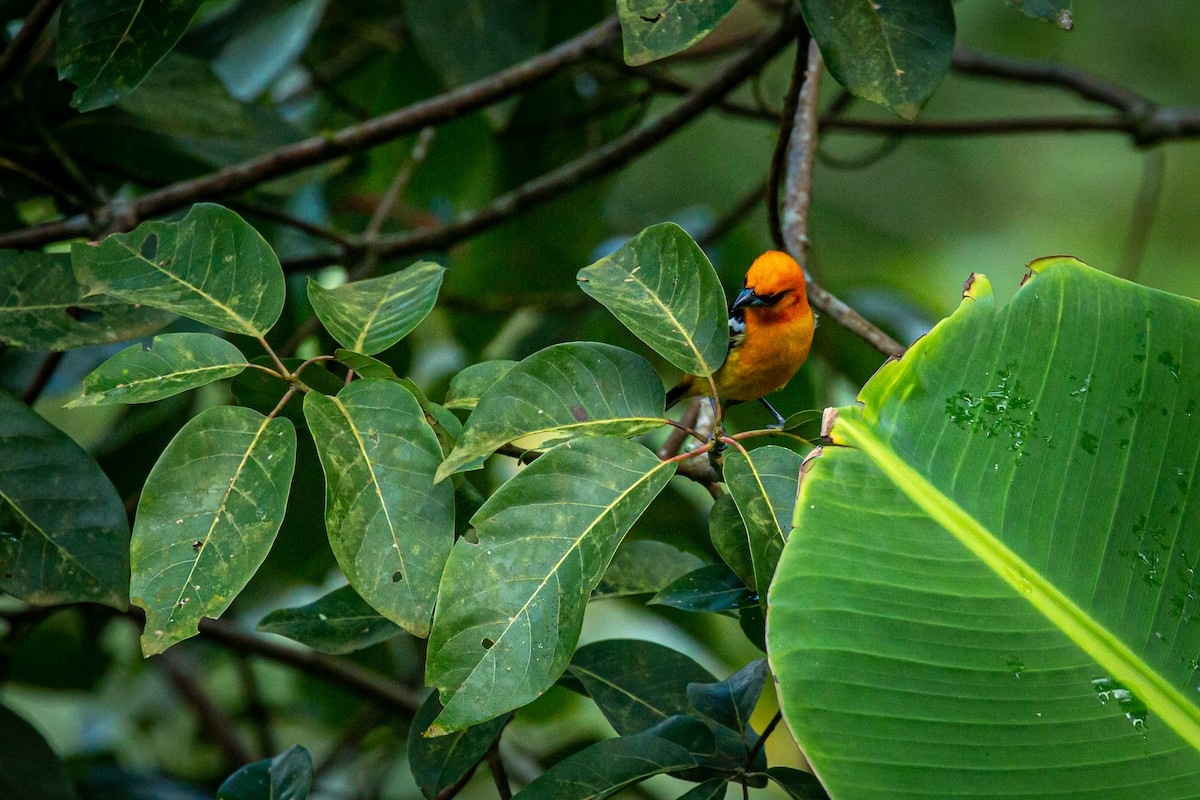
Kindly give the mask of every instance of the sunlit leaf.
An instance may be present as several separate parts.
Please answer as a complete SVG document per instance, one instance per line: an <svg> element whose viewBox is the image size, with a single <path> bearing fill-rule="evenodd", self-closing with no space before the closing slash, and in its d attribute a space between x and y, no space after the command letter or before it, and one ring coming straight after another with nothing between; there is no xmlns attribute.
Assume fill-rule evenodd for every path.
<svg viewBox="0 0 1200 800"><path fill-rule="evenodd" d="M269 419L249 409L231 406L210 408L188 422L174 437L153 468L139 499L131 546L131 602L147 611L141 647L147 656L159 653L176 643L195 635L201 617L219 618L258 569L270 549L282 521L295 463L296 436L291 422L280 418Z"/></svg>
<svg viewBox="0 0 1200 800"><path fill-rule="evenodd" d="M20 716L4 706L0 706L0 795L7 798L35 798L39 800L75 800L77 795L67 771L55 753L39 732Z"/></svg>
<svg viewBox="0 0 1200 800"><path fill-rule="evenodd" d="M1097 797L1120 791L1154 797L1191 797L1200 783L1200 701L1194 660L1200 648L1195 570L1200 553L1200 496L1195 491L1200 420L1200 302L1129 284L1062 257L1033 262L1038 274L998 311L986 279L974 275L959 309L866 384L858 405L838 409L831 446L811 462L801 484L795 525L771 588L768 639L785 718L831 795L853 799L879 796L876 787L903 785L912 796L1006 795L1019 786L1065 798Z"/></svg>
<svg viewBox="0 0 1200 800"><path fill-rule="evenodd" d="M100 295L85 297L87 290L76 282L69 255L0 250L0 340L11 346L33 349L64 350L91 345L113 343L150 334L160 329L174 319L174 315L154 309L134 306L113 298Z"/></svg>
<svg viewBox="0 0 1200 800"><path fill-rule="evenodd" d="M915 119L921 107L939 85L949 69L954 46L955 22L951 0L890 0L878 3L858 0L801 0L800 6L806 23L820 48L831 75L852 93L885 106L907 120Z"/></svg>
<svg viewBox="0 0 1200 800"><path fill-rule="evenodd" d="M574 654L569 669L571 674L576 677L619 735L630 735L641 732L678 714L685 714L691 711L688 695L689 683L704 684L716 680L713 675L690 657L668 647L649 641L630 639L609 639L583 646Z"/></svg>
<svg viewBox="0 0 1200 800"><path fill-rule="evenodd" d="M414 396L397 382L375 379L353 381L333 398L314 392L306 395L304 409L326 476L326 526L334 553L349 582L368 603L393 622L421 637L427 636L440 578L454 538L454 494L450 484L434 485L432 477L443 455L439 445Z"/></svg>
<svg viewBox="0 0 1200 800"><path fill-rule="evenodd" d="M505 714L477 725L439 737L427 737L422 735L442 710L436 692L432 692L415 715L410 726L407 748L408 764L413 777L424 796L432 800L443 790L455 784L475 767L508 722L510 716Z"/></svg>
<svg viewBox="0 0 1200 800"><path fill-rule="evenodd" d="M473 410L486 390L508 373L519 362L507 360L493 360L483 362L466 367L451 379L444 403L445 408Z"/></svg>
<svg viewBox="0 0 1200 800"><path fill-rule="evenodd" d="M366 355L382 352L395 344L415 328L428 314L435 304L445 268L433 262L419 262L403 270L377 278L345 284L334 289L327 289L310 278L308 285L308 298L319 318L334 339L348 349Z"/></svg>
<svg viewBox="0 0 1200 800"><path fill-rule="evenodd" d="M223 782L218 791L218 800L306 800L310 793L313 779L313 768L311 755L303 746L293 745L277 756L250 764L240 769Z"/></svg>
<svg viewBox="0 0 1200 800"><path fill-rule="evenodd" d="M659 737L647 735L637 735L604 740L560 761L532 782L519 796L523 800L602 800L615 794L622 789L658 774L682 771L694 766L695 762L686 749Z"/></svg>
<svg viewBox="0 0 1200 800"><path fill-rule="evenodd" d="M81 397L69 403L68 407L150 402L162 399L243 372L248 362L236 346L214 335L202 333L178 333L156 336L149 348L133 345L104 362L85 378Z"/></svg>
<svg viewBox="0 0 1200 800"><path fill-rule="evenodd" d="M0 391L0 527L0 589L29 602L46 605L74 602L95 602L125 609L129 569L128 550L129 530L124 507L116 490L94 460L73 441L12 396Z"/></svg>
<svg viewBox="0 0 1200 800"><path fill-rule="evenodd" d="M673 223L662 223L645 229L612 254L581 270L576 276L581 288L604 305L640 339L673 364L686 372L702 376L712 375L724 361L728 344L728 318L724 293L715 271L701 249L683 229Z"/></svg>
<svg viewBox="0 0 1200 800"><path fill-rule="evenodd" d="M486 501L472 520L479 544L460 538L447 561L428 650L426 680L439 689L446 708L429 730L433 736L485 721L537 698L563 673L576 646L588 597L600 580L623 536L675 472L675 464L661 462L643 446L621 439L606 437L569 442L554 448L509 480Z"/></svg>
<svg viewBox="0 0 1200 800"><path fill-rule="evenodd" d="M579 342L550 346L524 359L488 388L464 426L456 448L437 471L439 481L456 472L481 467L481 459L510 441L527 449L545 449L567 440L584 436L633 436L663 425L664 393L661 380L647 361L621 348L599 343Z"/></svg>
<svg viewBox="0 0 1200 800"><path fill-rule="evenodd" d="M257 630L284 636L326 653L344 654L368 647L399 635L402 629L378 613L348 585L331 592L311 603L300 607L280 609L270 612L258 623Z"/></svg>
<svg viewBox="0 0 1200 800"><path fill-rule="evenodd" d="M277 320L283 307L285 288L283 274L274 252L257 231L233 212L215 204L197 203L180 222L145 222L129 233L109 236L98 245L79 243L72 244L72 262L78 281L94 293L104 293L130 302L166 309L223 330L261 338Z"/></svg>
<svg viewBox="0 0 1200 800"><path fill-rule="evenodd" d="M202 0L159 0L153 3L142 0L66 0L58 26L57 61L60 78L72 81L78 86L71 103L84 112L110 105L136 88L157 63L169 52L183 35Z"/></svg>
<svg viewBox="0 0 1200 800"><path fill-rule="evenodd" d="M735 610L758 602L757 596L746 587L741 579L724 564L713 564L701 567L677 579L657 593L649 603L663 605L688 611L720 613Z"/></svg>
<svg viewBox="0 0 1200 800"><path fill-rule="evenodd" d="M764 446L750 451L748 457L739 452L728 453L725 460L724 475L730 492L740 512L747 533L754 574L754 582L750 587L762 595L769 585L790 528L802 456L790 450L775 446Z"/></svg>
<svg viewBox="0 0 1200 800"><path fill-rule="evenodd" d="M732 9L737 0L618 0L617 9L623 30L624 56L627 64L638 66L682 51L705 37Z"/></svg>

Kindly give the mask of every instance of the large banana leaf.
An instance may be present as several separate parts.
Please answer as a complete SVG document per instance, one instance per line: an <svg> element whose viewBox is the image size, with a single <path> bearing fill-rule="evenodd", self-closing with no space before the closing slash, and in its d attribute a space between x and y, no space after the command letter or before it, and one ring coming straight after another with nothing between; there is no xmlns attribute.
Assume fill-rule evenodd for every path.
<svg viewBox="0 0 1200 800"><path fill-rule="evenodd" d="M983 276L975 276L958 311L867 383L859 406L840 409L831 434L838 446L809 461L800 485L795 523L769 594L768 643L786 720L833 798L1014 798L1200 798L1200 584L1200 496L1193 492L1200 451L1200 303L1105 276L1067 257L1034 262L1035 277L999 312Z"/></svg>

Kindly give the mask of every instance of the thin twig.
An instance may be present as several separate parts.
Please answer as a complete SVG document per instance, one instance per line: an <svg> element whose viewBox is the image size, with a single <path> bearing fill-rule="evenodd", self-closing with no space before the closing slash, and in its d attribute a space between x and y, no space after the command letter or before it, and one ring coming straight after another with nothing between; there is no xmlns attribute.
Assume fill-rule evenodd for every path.
<svg viewBox="0 0 1200 800"><path fill-rule="evenodd" d="M346 248L354 247L355 243L352 238L335 230L329 229L272 209L236 200L225 201L226 206L244 216L250 215L293 228L313 238L324 240Z"/></svg>
<svg viewBox="0 0 1200 800"><path fill-rule="evenodd" d="M695 435L703 441L703 437L699 437L693 430L699 417L701 404L705 401L698 397L692 399L682 415L679 423L670 433L664 443L659 449L657 454L661 461L674 457L679 453L684 441L689 434Z"/></svg>
<svg viewBox="0 0 1200 800"><path fill-rule="evenodd" d="M246 654L240 653L235 658L243 695L245 714L255 729L259 756L264 759L277 753L272 727L270 713L263 700L259 684L252 664Z"/></svg>
<svg viewBox="0 0 1200 800"><path fill-rule="evenodd" d="M1166 155L1163 149L1159 148L1146 153L1133 211L1117 274L1129 280L1136 280L1148 244L1149 236L1158 208L1164 181Z"/></svg>
<svg viewBox="0 0 1200 800"><path fill-rule="evenodd" d="M194 179L179 182L145 194L128 202L131 218L145 219L201 201L238 193L278 177L382 144L429 126L452 121L518 93L609 46L620 34L615 16L537 56L468 85L329 134L312 137ZM110 203L69 219L0 235L0 248L26 248L83 235L110 226L116 206Z"/></svg>
<svg viewBox="0 0 1200 800"><path fill-rule="evenodd" d="M162 654L156 662L163 670L176 693L191 707L203 731L221 751L224 757L226 770L231 772L252 761L253 757L242 743L236 724L212 699L200 684L199 679L185 662L183 656L172 650Z"/></svg>
<svg viewBox="0 0 1200 800"><path fill-rule="evenodd" d="M55 351L47 354L43 359L29 384L22 395L22 402L28 406L32 406L39 398L52 378L54 373L64 357L64 351Z"/></svg>
<svg viewBox="0 0 1200 800"><path fill-rule="evenodd" d="M782 715L781 711L777 711L747 754L746 765L748 769L753 763L764 746L768 738L774 731L780 723L782 719Z"/></svg>
<svg viewBox="0 0 1200 800"><path fill-rule="evenodd" d="M9 45L0 56L0 88L15 74L18 67L25 59L61 4L63 0L41 0L26 14L21 27Z"/></svg>
<svg viewBox="0 0 1200 800"><path fill-rule="evenodd" d="M816 44L811 40L806 25L798 38L791 79L780 117L780 129L770 163L767 193L769 230L776 249L781 250L787 249L780 217L780 187L787 169L788 156L798 104L807 83L809 55L809 49L816 49Z"/></svg>

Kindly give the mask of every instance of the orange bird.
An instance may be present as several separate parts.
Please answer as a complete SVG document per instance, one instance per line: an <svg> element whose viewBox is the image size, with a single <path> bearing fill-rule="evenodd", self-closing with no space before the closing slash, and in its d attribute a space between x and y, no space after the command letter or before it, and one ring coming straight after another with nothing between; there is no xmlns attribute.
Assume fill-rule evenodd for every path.
<svg viewBox="0 0 1200 800"><path fill-rule="evenodd" d="M814 314L808 302L804 272L792 257L780 251L767 251L753 262L745 277L744 287L729 307L729 348L725 361L713 377L719 397L725 407L745 401L759 400L775 417L779 426L783 426L784 419L764 396L786 385L805 361L809 353L815 325ZM686 374L667 394L667 409L683 398L710 395L709 380Z"/></svg>

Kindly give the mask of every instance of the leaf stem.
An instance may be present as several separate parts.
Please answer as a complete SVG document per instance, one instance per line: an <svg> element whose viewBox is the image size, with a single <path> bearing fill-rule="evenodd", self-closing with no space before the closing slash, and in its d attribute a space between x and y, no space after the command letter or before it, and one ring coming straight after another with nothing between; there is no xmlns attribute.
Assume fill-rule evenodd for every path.
<svg viewBox="0 0 1200 800"><path fill-rule="evenodd" d="M709 440L694 429L681 422L677 422L668 418L664 418L662 422L673 427L682 432L695 438L702 443L705 443Z"/></svg>
<svg viewBox="0 0 1200 800"><path fill-rule="evenodd" d="M261 336L257 338L265 352L269 355L282 377L290 382L293 377L283 363L279 356L266 340L265 336Z"/></svg>
<svg viewBox="0 0 1200 800"><path fill-rule="evenodd" d="M662 459L663 463L678 463L683 462L707 453L713 448L715 440L708 440L705 445L693 451L683 453L670 458Z"/></svg>
<svg viewBox="0 0 1200 800"><path fill-rule="evenodd" d="M790 432L774 428L765 428L737 433L729 437L734 440L739 440L760 436L782 436L794 439L809 446L816 446L813 442L798 435Z"/></svg>
<svg viewBox="0 0 1200 800"><path fill-rule="evenodd" d="M747 754L746 767L749 768L765 745L767 739L774 731L782 720L782 711L778 710L763 731L756 741L754 745Z"/></svg>
<svg viewBox="0 0 1200 800"><path fill-rule="evenodd" d="M297 391L297 385L293 383L281 398L277 405L267 416L268 419L273 419L287 404Z"/></svg>

